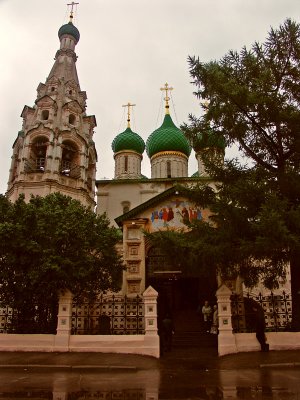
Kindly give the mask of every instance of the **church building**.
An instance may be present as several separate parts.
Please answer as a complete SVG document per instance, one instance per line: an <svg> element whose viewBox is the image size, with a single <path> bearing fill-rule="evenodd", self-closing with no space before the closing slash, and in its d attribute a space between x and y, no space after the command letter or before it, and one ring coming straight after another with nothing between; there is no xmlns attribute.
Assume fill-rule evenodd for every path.
<svg viewBox="0 0 300 400"><path fill-rule="evenodd" d="M86 114L86 92L81 90L76 68L77 56L74 49L80 38L80 33L73 23L73 3L69 22L60 27L58 34L60 46L56 53L54 64L45 82L38 85L35 106L25 106L21 114L23 124L13 144L13 151L8 183L7 198L14 203L22 193L28 202L31 195L44 196L56 192L72 197L99 214L106 214L111 224L119 229L122 234L118 249L122 255L125 266L121 290L118 296L133 302L152 292L155 302L143 308L152 315L144 322L151 334L157 333L156 321L169 312L176 317L176 322L188 332L195 332L198 341L199 316L195 314L198 306L206 301L216 306L216 293L218 289L218 309L226 343L229 332L232 338L231 313L235 332L245 332L247 326L245 297L249 304L250 295L239 278L229 282L222 282L213 269L208 264L206 277L200 276L195 265L195 272L187 273L175 257L170 257L169 250L163 243L158 247L153 245L145 233L170 230L187 231L187 223L197 220L207 221L210 215L210 209L199 207L190 200L188 189L199 183L205 183L214 188L214 183L205 168L204 160L208 154L209 159L219 165L224 162L225 142L208 131L201 135L191 144L173 121L169 105L171 88L167 83L161 88L165 93L165 114L160 126L151 133L145 143L141 136L131 130L131 112L133 104L127 103L127 127L123 132L116 134L111 145L114 162L114 178L96 180L97 153L93 139L94 130L97 125L95 116ZM282 282L283 294L264 294L265 289L261 286L253 289L253 298L264 308L269 328L284 329L291 322L290 275L286 282ZM125 306L121 305L118 313L123 330L126 318L139 328L141 318L137 306L124 317ZM198 164L198 171L189 172L189 158L193 147ZM142 174L143 157L149 157L151 168L151 176L147 177ZM234 345L222 355L234 350L238 347ZM231 303L233 293L236 297L236 304ZM78 320L85 317L80 311ZM159 313L156 314L156 296ZM98 320L99 314L94 317Z"/></svg>
<svg viewBox="0 0 300 400"><path fill-rule="evenodd" d="M186 191L181 189L190 187L200 182L210 182L203 163L203 154L210 151L216 162L222 162L224 158L225 146L223 141L215 140L211 137L200 137L194 149L198 162L198 171L189 177L188 168L189 158L192 148L183 133L173 122L169 109L169 91L173 89L166 84L160 89L166 91L165 102L165 114L161 126L150 134L145 144L142 138L130 128L130 109L132 105L128 102L128 124L126 130L115 137L112 143L112 147L115 164L114 178L110 180L97 180L97 212L101 214L105 212L112 223L120 227L123 233L123 243L122 250L126 268L123 279L122 293L128 295L140 295L150 285L158 291L161 306L176 313L181 312L180 307L194 309L207 299L215 303L215 294L217 287L217 278L214 274L208 278L202 279L197 276L186 276L175 258L171 263L162 246L158 248L152 246L142 232L154 232L160 230L187 230L186 223L195 220L208 219L210 210L197 207L186 197ZM151 177L147 178L140 172L144 149L151 162Z"/></svg>
<svg viewBox="0 0 300 400"><path fill-rule="evenodd" d="M166 301L171 308L184 301L196 307L197 303L207 298L214 300L217 281L214 275L209 285L195 277L184 277L180 266L175 259L170 265L161 249L155 248L144 238L143 230L151 232L168 229L186 229L185 222L208 217L209 211L196 207L181 192L181 187L188 187L202 180L210 181L204 169L202 154L210 150L218 162L222 162L225 148L224 143L204 140L201 136L194 148L198 162L198 171L190 177L188 170L189 158L192 147L180 129L174 124L169 109L169 95L172 88L166 83L161 90L165 91L165 113L161 126L150 134L146 143L138 134L132 131L130 117L132 104L128 103L127 126L124 132L118 134L112 141L112 156L115 162L114 179L96 181L97 154L93 138L97 118L86 113L86 92L81 90L76 68L77 56L74 49L80 38L80 33L73 23L73 12L71 12L70 21L59 29L58 34L60 47L56 53L54 64L45 83L40 83L37 88L37 97L33 107L25 106L21 114L23 124L13 145L13 152L8 184L7 197L14 202L20 194L24 194L27 201L31 195L46 195L57 191L78 200L85 206L93 208L97 205L97 214L106 213L112 225L119 227L123 233L123 242L120 247L126 266L121 293L130 296L141 295L150 284L160 293L160 298L166 297ZM151 177L147 177L142 174L142 162L145 149L151 163Z"/></svg>

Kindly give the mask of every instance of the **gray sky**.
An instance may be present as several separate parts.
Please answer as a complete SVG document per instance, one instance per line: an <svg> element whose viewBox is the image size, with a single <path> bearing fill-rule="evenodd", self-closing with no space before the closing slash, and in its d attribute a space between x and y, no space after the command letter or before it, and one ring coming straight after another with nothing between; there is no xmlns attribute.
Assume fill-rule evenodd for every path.
<svg viewBox="0 0 300 400"><path fill-rule="evenodd" d="M98 125L94 135L98 156L97 179L114 177L114 164L111 142L115 136L126 128L126 119L122 105L129 101L136 104L131 128L145 139L162 123L162 94L159 89L167 82L174 88L172 95L175 111L171 106L171 112L174 122L178 125L187 120L188 113L200 113L199 101L194 97L187 61L188 55L198 55L202 61L221 58L229 49L240 50L243 45L249 46L256 40L263 42L271 26L277 28L288 16L297 21L300 9L300 0L119 0L76 0L80 3L75 14L74 24L79 28L81 38L75 50L78 56L77 67L81 89L87 92L87 114L96 116ZM59 42L57 35L59 27L68 21L67 0L0 0L0 52L1 56L0 73L0 194L6 191L13 143L22 124L20 115L24 105L33 106L39 81L44 83L50 71ZM141 172L150 178L150 165L145 152ZM189 167L189 175L196 171L197 165L192 152Z"/></svg>

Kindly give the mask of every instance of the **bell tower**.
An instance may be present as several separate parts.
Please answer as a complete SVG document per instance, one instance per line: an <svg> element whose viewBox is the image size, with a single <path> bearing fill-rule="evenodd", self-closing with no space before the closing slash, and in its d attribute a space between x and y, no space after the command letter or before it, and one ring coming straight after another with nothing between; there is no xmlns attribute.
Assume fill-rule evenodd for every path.
<svg viewBox="0 0 300 400"><path fill-rule="evenodd" d="M45 83L39 83L37 90L37 97L33 107L25 106L21 114L23 121L22 128L19 132L13 146L13 152L8 184L7 196L11 201L15 201L21 193L25 193L25 200L29 199L31 194L44 196L54 192L59 192L78 200L86 206L94 207L95 182L97 155L93 138L96 121L95 116L86 115L86 92L81 90L76 69L77 56L74 49L80 38L80 33L73 23L73 6L77 3L71 2L72 7L69 22L61 27L58 32L60 47L55 56L55 62Z"/></svg>

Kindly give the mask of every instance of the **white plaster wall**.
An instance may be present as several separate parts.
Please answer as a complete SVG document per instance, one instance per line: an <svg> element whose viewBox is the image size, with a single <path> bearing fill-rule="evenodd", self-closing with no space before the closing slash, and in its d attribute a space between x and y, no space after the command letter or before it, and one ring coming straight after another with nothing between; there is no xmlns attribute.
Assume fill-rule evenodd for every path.
<svg viewBox="0 0 300 400"><path fill-rule="evenodd" d="M158 183L150 182L122 182L121 180L118 182L111 181L98 183L97 204L97 213L101 214L105 212L113 225L116 225L113 220L117 217L123 214L123 202L130 202L130 209L134 208L155 196L169 188L171 184L162 182Z"/></svg>
<svg viewBox="0 0 300 400"><path fill-rule="evenodd" d="M218 339L218 351L219 355L234 354L232 353L243 352L260 351L260 345L256 338L255 333L237 333L230 336L231 337L226 337L221 335ZM266 335L270 350L300 350L300 332L267 332Z"/></svg>
<svg viewBox="0 0 300 400"><path fill-rule="evenodd" d="M170 161L171 165L171 178L182 177L188 177L188 158L184 155L179 153L175 154L170 152L170 154L162 153L164 154L155 155L151 160L151 179L162 178L167 178L167 162Z"/></svg>
<svg viewBox="0 0 300 400"><path fill-rule="evenodd" d="M90 352L113 353L134 354L147 355L159 358L159 335L85 335L74 335L70 337L70 342L69 347L71 352Z"/></svg>
<svg viewBox="0 0 300 400"><path fill-rule="evenodd" d="M0 334L0 351L31 351L50 352L54 351L55 335L39 334Z"/></svg>
<svg viewBox="0 0 300 400"><path fill-rule="evenodd" d="M69 343L67 347L56 346L55 343L59 337L58 335L26 334L0 334L0 351L18 351L55 352L59 351L80 352L120 353L127 354L136 354L152 356L159 358L159 335L73 335L69 337Z"/></svg>
<svg viewBox="0 0 300 400"><path fill-rule="evenodd" d="M130 151L124 151L115 154L114 159L115 157L115 179L137 179L141 177L141 165L142 157L140 154ZM128 163L127 170L125 170L125 159L126 155L128 158Z"/></svg>

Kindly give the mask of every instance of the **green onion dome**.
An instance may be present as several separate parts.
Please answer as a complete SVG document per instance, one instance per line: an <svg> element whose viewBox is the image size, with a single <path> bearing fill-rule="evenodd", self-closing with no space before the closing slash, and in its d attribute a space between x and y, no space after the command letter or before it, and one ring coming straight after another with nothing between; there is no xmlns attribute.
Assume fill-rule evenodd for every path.
<svg viewBox="0 0 300 400"><path fill-rule="evenodd" d="M160 152L167 151L177 151L183 153L187 156L189 156L191 152L191 148L188 142L182 131L174 124L170 115L166 113L163 123L160 128L154 131L149 137L146 144L146 149L147 153L150 158L154 155Z"/></svg>
<svg viewBox="0 0 300 400"><path fill-rule="evenodd" d="M60 40L63 35L70 35L76 40L76 44L78 42L80 38L80 34L78 29L74 26L72 22L70 20L70 22L61 26L58 32L58 36Z"/></svg>
<svg viewBox="0 0 300 400"><path fill-rule="evenodd" d="M125 131L116 136L112 143L112 148L114 152L115 153L126 150L131 150L141 154L144 152L145 148L145 144L143 139L136 133L135 133L128 127Z"/></svg>
<svg viewBox="0 0 300 400"><path fill-rule="evenodd" d="M222 134L214 132L211 130L208 131L203 133L198 134L197 139L196 137L193 141L193 147L196 153L201 150L203 149L210 148L215 148L220 149L224 152L226 145L225 140Z"/></svg>

